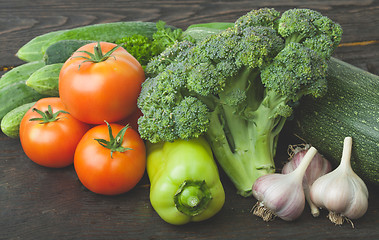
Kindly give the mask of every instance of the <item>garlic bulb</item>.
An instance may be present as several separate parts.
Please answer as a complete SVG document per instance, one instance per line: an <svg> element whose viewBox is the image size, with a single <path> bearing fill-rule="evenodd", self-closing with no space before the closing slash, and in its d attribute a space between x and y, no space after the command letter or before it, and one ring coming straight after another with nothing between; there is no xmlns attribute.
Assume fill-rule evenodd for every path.
<svg viewBox="0 0 379 240"><path fill-rule="evenodd" d="M332 170L332 167L329 161L323 157L320 153L316 153L306 170L303 180L303 186L305 197L309 205L311 210L311 214L315 217L319 216L319 210L317 206L311 201L310 196L310 187L316 179ZM311 145L307 144L303 146L289 146L290 154L289 152L290 157L290 161L285 164L282 169L282 174L287 174L295 170L299 165L310 147Z"/></svg>
<svg viewBox="0 0 379 240"><path fill-rule="evenodd" d="M271 220L277 216L284 220L289 221L294 220L300 216L304 209L305 199L302 183L305 172L309 164L317 152L315 148L311 147L300 164L295 170L288 174L283 174L275 173L262 176L254 183L252 191L253 195L258 201L255 205L252 210L254 214L261 217L265 221Z"/></svg>
<svg viewBox="0 0 379 240"><path fill-rule="evenodd" d="M351 157L352 141L352 137L346 137L344 140L344 144L342 156L340 164L335 170L319 178L312 184L311 191L311 199L315 205L321 208L325 208L329 210L328 218L334 223L341 226L345 220L349 222L354 226L350 219L356 219L361 217L366 213L368 206L368 191L367 187L360 177L355 173L351 167L350 161Z"/></svg>

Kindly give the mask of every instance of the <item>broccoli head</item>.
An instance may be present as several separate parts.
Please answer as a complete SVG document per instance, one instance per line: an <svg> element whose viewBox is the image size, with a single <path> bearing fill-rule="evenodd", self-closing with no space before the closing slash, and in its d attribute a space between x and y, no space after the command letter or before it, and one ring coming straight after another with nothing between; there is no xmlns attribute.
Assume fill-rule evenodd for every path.
<svg viewBox="0 0 379 240"><path fill-rule="evenodd" d="M181 41L170 46L148 63L146 68L147 78L143 84L138 105L144 115L138 120L141 137L151 142L172 141L176 139L190 139L204 135L210 144L217 161L235 185L239 194L249 197L253 183L258 177L275 171L274 157L278 138L287 118L291 116L294 105L305 95L322 96L327 91L326 75L327 61L340 38L341 33L333 22L320 14L311 10L287 11L281 15L273 9L265 8L251 11L237 20L234 26L195 42Z"/></svg>

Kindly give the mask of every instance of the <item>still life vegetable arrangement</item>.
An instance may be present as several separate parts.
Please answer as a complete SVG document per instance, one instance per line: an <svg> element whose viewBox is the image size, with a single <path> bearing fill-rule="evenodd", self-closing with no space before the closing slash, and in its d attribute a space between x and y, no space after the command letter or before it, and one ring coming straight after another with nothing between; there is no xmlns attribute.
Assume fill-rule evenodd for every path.
<svg viewBox="0 0 379 240"><path fill-rule="evenodd" d="M364 180L373 184L379 184L378 142L379 134L377 123L379 112L379 77L354 67L331 56L342 38L342 29L339 24L311 9L291 9L282 13L270 8L261 8L247 13L232 23L217 22L191 25L185 30L160 22L123 22L99 24L52 32L36 37L20 48L16 55L26 62L4 74L0 80L0 109L1 129L7 136L20 139L25 154L34 162L46 167L60 168L73 164L80 182L87 188L96 194L113 195L126 193L136 186L146 171L150 181L150 199L152 207L164 221L176 225L206 220L221 211L225 201L225 194L218 170L224 171L234 185L237 194L258 200L250 212L268 222L276 217L288 221L296 220L302 213L307 202L314 217L318 217L321 207L329 211L328 218L334 223L340 225L363 216L367 210L369 194ZM303 146L291 146L291 157L280 172L274 161L279 135L288 119L293 119L295 126L293 132L309 143ZM64 145L55 143L63 138L69 139ZM350 115L343 108L353 108L355 113Z"/></svg>

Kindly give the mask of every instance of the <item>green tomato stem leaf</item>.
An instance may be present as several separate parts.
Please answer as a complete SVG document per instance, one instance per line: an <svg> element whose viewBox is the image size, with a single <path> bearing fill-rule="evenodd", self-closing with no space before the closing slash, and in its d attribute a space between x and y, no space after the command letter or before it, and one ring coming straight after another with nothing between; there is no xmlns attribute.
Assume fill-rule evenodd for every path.
<svg viewBox="0 0 379 240"><path fill-rule="evenodd" d="M118 45L114 47L109 51L104 54L103 54L99 40L96 45L94 47L94 53L93 53L86 51L77 51L79 52L87 54L89 56L76 56L73 58L81 58L85 59L79 66L79 70L82 63L87 62L99 63L107 60L120 46L121 48L121 44Z"/></svg>
<svg viewBox="0 0 379 240"><path fill-rule="evenodd" d="M62 110L60 110L54 113L52 110L52 109L51 105L48 105L48 110L44 112L36 108L33 108L32 111L34 111L41 115L41 117L39 118L32 118L28 120L31 121L40 121L40 124L43 124L56 121L59 120L58 115L62 113L66 114L70 114L66 111Z"/></svg>
<svg viewBox="0 0 379 240"><path fill-rule="evenodd" d="M116 136L116 137L113 136L112 129L110 125L106 120L105 122L107 125L109 134L109 138L110 140L108 141L104 139L93 139L95 140L102 146L111 150L111 158L113 158L113 152L125 152L129 150L134 150L131 148L123 147L122 145L124 137L126 131L129 127L129 125L127 125L119 131L119 132Z"/></svg>

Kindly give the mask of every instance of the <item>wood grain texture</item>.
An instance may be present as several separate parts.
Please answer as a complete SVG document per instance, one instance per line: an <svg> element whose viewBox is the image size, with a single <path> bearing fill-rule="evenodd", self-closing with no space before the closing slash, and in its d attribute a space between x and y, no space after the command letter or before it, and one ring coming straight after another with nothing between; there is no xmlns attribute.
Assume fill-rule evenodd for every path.
<svg viewBox="0 0 379 240"><path fill-rule="evenodd" d="M266 223L249 212L256 200L249 198L243 198L237 195L233 186L221 170L221 177L226 193L226 202L223 209L213 218L201 223L193 223L182 226L172 226L162 221L152 208L149 201L149 182L146 174L135 189L128 193L115 197L100 196L86 190L79 181L72 166L62 169L49 169L38 166L29 160L23 152L19 140L11 139L0 133L0 239L352 239L379 239L379 191L377 186L369 186L370 195L368 211L364 217L354 221L355 230L348 224L338 227L327 221L325 210L319 218L312 218L307 207L299 219L294 222L284 222L279 219ZM233 21L253 8L273 7L281 11L296 7L312 8L319 11L340 23L344 30L342 43L373 41L373 44L339 47L335 53L336 57L379 75L379 1L367 0L328 0L286 1L282 0L208 1L204 0L176 1L171 0L153 1L112 1L84 0L78 1L38 0L34 1L20 0L5 1L0 0L0 66L14 66L24 63L14 55L21 46L36 36L52 31L99 23L122 21L152 21L163 20L170 24L183 28L195 23L218 21ZM286 160L286 146L294 140L283 135L280 139L276 162L279 168Z"/></svg>
<svg viewBox="0 0 379 240"><path fill-rule="evenodd" d="M11 1L3 1L0 11L0 39L1 53L0 66L17 65L21 63L14 55L21 46L34 37L47 32L98 23L121 21L131 21L135 20L146 21L152 21L163 20L170 24L183 28L193 23L216 21L234 21L240 16L253 8L272 7L282 11L295 7L313 8L330 17L341 24L344 30L342 43L375 40L379 40L378 26L379 22L379 7L377 1L367 0L355 1L351 0L317 1L256 1L207 1L203 0L177 1L170 0L164 1L100 1L96 0L70 1L36 1L15 0ZM358 66L370 69L363 65L361 60L349 55L349 49L341 48L336 52L336 56ZM372 45L373 51L366 51L364 47L358 47L359 56L364 59L378 59L379 53L379 43ZM379 62L375 61L371 65L378 66Z"/></svg>

